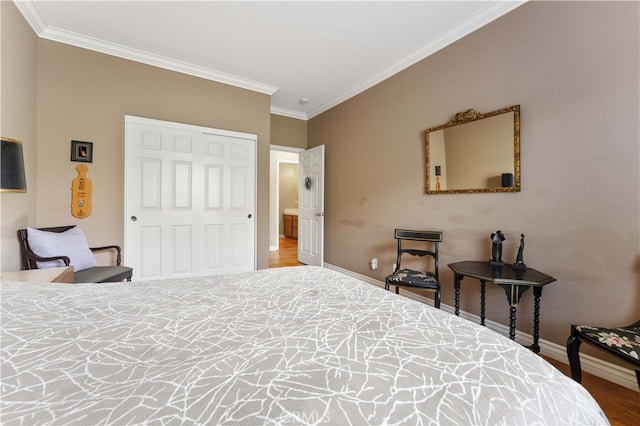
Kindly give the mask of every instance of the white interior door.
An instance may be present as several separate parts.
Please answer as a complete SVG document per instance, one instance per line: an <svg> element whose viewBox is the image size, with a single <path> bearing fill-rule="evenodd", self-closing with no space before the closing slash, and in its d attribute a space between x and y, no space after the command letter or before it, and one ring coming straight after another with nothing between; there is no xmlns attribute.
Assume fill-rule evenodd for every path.
<svg viewBox="0 0 640 426"><path fill-rule="evenodd" d="M255 226L256 184L256 135L127 116L126 121L125 192L125 264L134 268L134 279L145 279L203 275L254 270L256 262Z"/></svg>
<svg viewBox="0 0 640 426"><path fill-rule="evenodd" d="M299 153L299 160L300 168L299 172L298 233L298 261L308 265L323 266L324 258L324 169L325 153L324 144Z"/></svg>

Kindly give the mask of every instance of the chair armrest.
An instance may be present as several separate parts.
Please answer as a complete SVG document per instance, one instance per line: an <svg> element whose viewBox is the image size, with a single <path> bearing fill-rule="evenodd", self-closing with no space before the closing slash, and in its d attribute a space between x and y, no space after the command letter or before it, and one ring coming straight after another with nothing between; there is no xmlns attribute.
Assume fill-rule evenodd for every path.
<svg viewBox="0 0 640 426"><path fill-rule="evenodd" d="M121 250L120 246L116 245L107 245L109 246L93 247L89 248L92 252L106 250L116 250L117 254L116 259L116 266L120 266L121 264Z"/></svg>
<svg viewBox="0 0 640 426"><path fill-rule="evenodd" d="M69 266L70 264L70 257L66 256L41 257L32 252L30 252L26 254L26 255L28 259L33 260L38 262L42 262L60 260L64 262L65 266Z"/></svg>

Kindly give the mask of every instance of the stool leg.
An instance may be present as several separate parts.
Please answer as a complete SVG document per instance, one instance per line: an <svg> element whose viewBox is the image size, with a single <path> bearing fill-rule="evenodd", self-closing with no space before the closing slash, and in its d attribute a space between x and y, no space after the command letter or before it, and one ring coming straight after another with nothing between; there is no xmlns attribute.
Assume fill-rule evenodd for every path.
<svg viewBox="0 0 640 426"><path fill-rule="evenodd" d="M480 280L481 286L481 299L480 320L480 324L484 326L485 326L486 312L486 280Z"/></svg>
<svg viewBox="0 0 640 426"><path fill-rule="evenodd" d="M542 289L542 285L538 287L534 287L533 291L534 295L534 312L533 335L533 343L531 347L534 353L540 353L539 339L540 321L539 319L540 315L540 301Z"/></svg>
<svg viewBox="0 0 640 426"><path fill-rule="evenodd" d="M514 306L510 306L510 326L509 335L510 339L515 341L516 323L516 307Z"/></svg>
<svg viewBox="0 0 640 426"><path fill-rule="evenodd" d="M572 331L572 335L568 338L567 345L567 354L570 366L572 379L581 384L581 367L579 357L579 348L582 342L579 338L575 336Z"/></svg>
<svg viewBox="0 0 640 426"><path fill-rule="evenodd" d="M454 274L454 278L455 300L455 315L459 317L460 307L460 286L463 276L459 274Z"/></svg>

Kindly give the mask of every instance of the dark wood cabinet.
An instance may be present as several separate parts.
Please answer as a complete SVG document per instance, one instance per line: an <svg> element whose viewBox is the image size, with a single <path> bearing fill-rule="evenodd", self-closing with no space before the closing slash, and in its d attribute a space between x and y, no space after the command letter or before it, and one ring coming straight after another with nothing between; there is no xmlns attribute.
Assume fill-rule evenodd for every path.
<svg viewBox="0 0 640 426"><path fill-rule="evenodd" d="M297 239L298 237L298 215L291 215L283 214L284 228L284 233L285 237Z"/></svg>

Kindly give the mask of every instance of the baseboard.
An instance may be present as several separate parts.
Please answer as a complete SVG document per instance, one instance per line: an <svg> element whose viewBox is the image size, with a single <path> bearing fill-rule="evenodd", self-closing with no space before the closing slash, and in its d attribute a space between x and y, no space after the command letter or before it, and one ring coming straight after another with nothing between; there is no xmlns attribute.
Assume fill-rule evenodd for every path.
<svg viewBox="0 0 640 426"><path fill-rule="evenodd" d="M625 368L586 354L580 354L581 367L583 371L629 389L640 392L634 370ZM540 354L568 365L568 360L565 346L541 339L539 339ZM367 276L350 271L328 263L323 263L326 268L331 269L373 285L384 288L384 283ZM488 328L504 336L509 336L509 327L487 319L485 323ZM429 305L433 305L432 299L410 292L404 292L403 295L409 298ZM523 344L529 344L533 337L528 334L516 330L516 342ZM476 323L480 323L480 317L462 310L459 316ZM454 307L441 303L441 310L454 314Z"/></svg>

